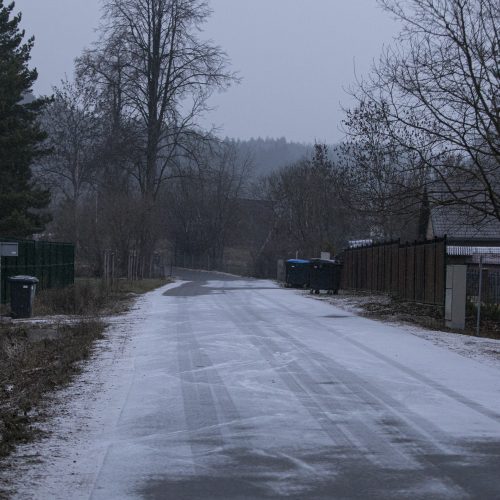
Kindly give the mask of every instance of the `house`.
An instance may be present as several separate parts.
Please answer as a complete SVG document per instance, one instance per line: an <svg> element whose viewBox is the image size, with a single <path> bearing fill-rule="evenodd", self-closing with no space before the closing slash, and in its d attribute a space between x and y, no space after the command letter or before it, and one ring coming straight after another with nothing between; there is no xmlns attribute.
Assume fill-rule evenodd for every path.
<svg viewBox="0 0 500 500"><path fill-rule="evenodd" d="M477 263L479 255L483 255L483 262L500 265L500 220L486 216L466 205L442 205L431 208L427 228L427 239L447 237L447 254L449 263L458 264Z"/></svg>

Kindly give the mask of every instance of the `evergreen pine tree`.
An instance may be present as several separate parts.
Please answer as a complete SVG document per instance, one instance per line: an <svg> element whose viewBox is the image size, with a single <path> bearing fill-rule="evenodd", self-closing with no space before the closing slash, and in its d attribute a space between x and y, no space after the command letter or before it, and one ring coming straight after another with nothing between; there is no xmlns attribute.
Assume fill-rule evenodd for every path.
<svg viewBox="0 0 500 500"><path fill-rule="evenodd" d="M40 209L46 208L50 200L49 192L35 186L32 176L31 165L43 152L42 144L45 137L38 124L37 117L47 99L27 99L37 78L37 70L28 68L34 37L23 43L25 32L19 29L21 14L13 15L14 2L4 6L4 0L0 0L0 236L26 237L43 230L48 217L41 214Z"/></svg>

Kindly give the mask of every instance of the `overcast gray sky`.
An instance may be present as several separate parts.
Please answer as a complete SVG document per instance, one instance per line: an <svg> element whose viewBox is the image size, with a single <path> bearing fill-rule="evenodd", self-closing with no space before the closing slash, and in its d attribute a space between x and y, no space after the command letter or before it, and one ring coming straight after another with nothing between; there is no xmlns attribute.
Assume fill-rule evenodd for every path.
<svg viewBox="0 0 500 500"><path fill-rule="evenodd" d="M243 79L242 83L221 94L214 96L211 103L218 108L205 118L206 124L214 124L221 127L221 134L236 138L265 137L285 137L290 140L303 142L324 141L331 143L340 140L339 124L342 117L341 106L349 104L349 96L342 90L354 81L354 66L359 74L365 73L384 45L390 42L397 30L397 25L377 5L375 0L209 0L214 13L205 28L206 37L211 38L227 52L232 61L232 67ZM100 0L16 0L16 11L23 11L23 25L27 33L36 37L32 60L39 72L39 79L35 87L35 93L50 93L52 86L59 83L65 74L72 78L74 58L95 39L100 16Z"/></svg>

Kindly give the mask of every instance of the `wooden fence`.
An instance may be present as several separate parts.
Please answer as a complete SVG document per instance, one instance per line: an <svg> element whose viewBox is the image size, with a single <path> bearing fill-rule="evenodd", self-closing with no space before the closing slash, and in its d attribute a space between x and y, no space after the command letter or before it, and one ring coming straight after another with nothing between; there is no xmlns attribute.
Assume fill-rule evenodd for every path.
<svg viewBox="0 0 500 500"><path fill-rule="evenodd" d="M398 241L388 242L345 250L343 255L344 263L342 275L342 288L388 293L403 300L443 306L445 297L446 247L446 239L435 239L426 241L402 244Z"/></svg>

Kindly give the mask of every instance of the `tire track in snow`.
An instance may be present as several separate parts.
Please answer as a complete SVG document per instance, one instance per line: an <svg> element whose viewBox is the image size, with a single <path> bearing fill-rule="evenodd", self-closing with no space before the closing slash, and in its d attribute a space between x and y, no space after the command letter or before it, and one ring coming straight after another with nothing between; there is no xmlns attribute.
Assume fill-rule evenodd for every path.
<svg viewBox="0 0 500 500"><path fill-rule="evenodd" d="M389 393L378 388L368 380L364 378L327 356L310 348L302 342L298 340L281 327L272 325L271 330L292 344L303 356L320 369L325 377L334 375L339 382L343 384L348 392L357 398L359 402L375 410L382 407L389 413L390 417L384 419L386 423L382 422L388 433L393 434L395 438L405 439L410 438L415 442L426 443L425 448L419 451L423 454L454 454L458 451L450 444L451 440L443 430L439 428L431 421L410 410L401 403L392 397ZM307 321L295 312L296 323L305 322L304 328L310 329L309 323L313 323L318 328L332 330L344 340L352 340L333 329L330 325L326 326L313 319ZM267 321L262 315L254 311L256 319L260 321ZM269 303L264 297L259 300L264 306Z"/></svg>
<svg viewBox="0 0 500 500"><path fill-rule="evenodd" d="M490 409L466 397L430 378L425 376L371 348L349 337L331 326L324 323L312 317L304 318L289 307L279 302L274 302L273 304L286 311L289 316L295 318L298 322L315 325L316 327L333 331L345 341L358 349L363 351L406 374L406 375L451 399L484 416L500 424L500 413ZM261 298L261 303L269 303L261 292L255 291ZM303 347L307 347L287 334L290 339Z"/></svg>
<svg viewBox="0 0 500 500"><path fill-rule="evenodd" d="M411 436L417 441L431 441L435 444L433 448L425 451L432 453L452 453L456 452L443 442L444 432L427 419L413 412L391 396L386 392L374 386L370 381L318 351L312 349L288 333L285 329L273 324L269 328L279 336L285 339L306 358L322 372L324 377L331 377L333 373L338 381L344 385L347 391L361 402L374 409L383 407L394 417L408 425L405 429L401 428L401 437ZM339 333L330 325L326 326L313 319L306 319L294 312L293 316L297 324L302 323L305 330L311 329L311 323L318 328L333 331L340 336L342 340L346 340L346 336ZM266 322L267 320L261 314L254 311L255 318L259 321ZM260 302L263 307L268 307L268 301L264 298L260 298ZM292 309L286 308L291 314Z"/></svg>
<svg viewBox="0 0 500 500"><path fill-rule="evenodd" d="M261 317L247 296L228 307L226 303L221 306L276 371L284 383L330 438L336 448L337 453L353 458L359 463L364 463L394 470L412 470L425 483L431 474L433 480L439 482L448 490L452 489L456 498L467 496L466 492L450 477L437 468L425 457L432 455L455 454L442 442L443 434L439 432L440 442L435 435L429 441L429 435L408 422L408 410L384 393L374 397L375 388L363 389L369 383L330 359L312 350L289 335L283 330L274 326ZM391 425L383 424L377 427L366 425L356 413L361 405L373 412L381 407L392 416ZM291 344L299 352L301 359L284 365L276 358L275 354ZM335 382L327 387L335 388L335 394L329 391L310 375L309 371L322 375L322 380L334 378ZM286 341L289 345L281 346L272 339L269 332ZM417 415L411 415L422 425L431 424ZM270 326L261 329L258 323ZM350 404L345 403L346 399L352 400Z"/></svg>
<svg viewBox="0 0 500 500"><path fill-rule="evenodd" d="M188 428L195 469L199 472L200 460L220 452L230 445L224 436L226 427L234 427L241 424L242 419L230 394L218 372L207 353L203 350L193 330L189 312L190 302L185 300L179 300L177 318L178 359L186 422ZM244 446L246 441L239 436L239 445ZM231 435L232 439L231 446L234 446L235 435Z"/></svg>
<svg viewBox="0 0 500 500"><path fill-rule="evenodd" d="M366 447L366 438L371 437L369 431L362 422L358 422L357 432L352 432L350 421L344 417L348 410L341 402L352 396L352 392L336 386L336 391L341 391L333 395L319 382L309 375L309 370L305 368L296 360L283 364L281 360L276 358L276 353L282 351L283 347L274 342L266 332L258 324L260 320L254 313L249 311L249 300L243 304L232 304L228 308L226 304L218 304L257 349L279 376L288 388L329 437L340 453L351 453L353 449L357 449L361 452L359 456L366 458L370 452ZM405 456L398 454L396 450L389 450L393 453L387 453L386 457L392 456L386 465L401 468L417 468L419 464ZM379 442L377 449L385 447L385 443ZM331 372L327 375L331 379Z"/></svg>

